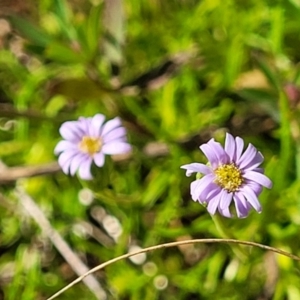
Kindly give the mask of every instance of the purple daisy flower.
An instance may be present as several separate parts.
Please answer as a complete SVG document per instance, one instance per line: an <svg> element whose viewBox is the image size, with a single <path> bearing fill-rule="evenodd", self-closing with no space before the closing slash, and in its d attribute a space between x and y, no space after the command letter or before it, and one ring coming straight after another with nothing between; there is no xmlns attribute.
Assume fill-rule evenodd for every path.
<svg viewBox="0 0 300 300"><path fill-rule="evenodd" d="M91 170L92 161L99 167L103 167L105 160L105 155L123 154L131 150L131 146L127 143L126 136L126 129L121 125L121 120L117 117L105 123L105 116L101 114L97 114L93 117L89 118L80 117L77 121L68 121L62 124L59 130L61 135L65 139L58 143L54 150L55 154L59 155L58 162L64 173L74 175L77 171L80 178L87 180L92 179Z"/></svg>
<svg viewBox="0 0 300 300"><path fill-rule="evenodd" d="M191 183L191 193L192 199L206 205L209 213L213 215L218 211L222 215L226 217L232 217L230 210L230 206L233 199L238 218L243 218L247 216L252 206L257 212L261 213L261 206L257 196L262 192L262 187L272 188L272 184L271 180L263 174L263 169L259 167L264 159L261 153L250 143L243 154L244 142L240 137L235 138L227 132L225 142L225 148L213 139L199 147L207 158L210 164L193 163L181 166L181 168L186 169L186 175L189 176L194 172L204 174L202 178L196 180Z"/></svg>

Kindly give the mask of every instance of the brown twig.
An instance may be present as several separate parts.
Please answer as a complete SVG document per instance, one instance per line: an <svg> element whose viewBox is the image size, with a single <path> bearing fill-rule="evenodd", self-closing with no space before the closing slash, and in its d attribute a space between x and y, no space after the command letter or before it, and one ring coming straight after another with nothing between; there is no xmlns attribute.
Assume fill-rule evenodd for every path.
<svg viewBox="0 0 300 300"><path fill-rule="evenodd" d="M13 106L12 104L6 103L0 103L0 116L3 117L11 118L18 117L24 117L30 119L38 119L42 120L49 119L49 120L53 118L46 117L48 116L42 114L37 111L30 109L22 111L20 111L14 107Z"/></svg>
<svg viewBox="0 0 300 300"><path fill-rule="evenodd" d="M201 243L216 243L235 244L239 244L253 247L257 247L266 250L288 257L294 260L300 261L300 257L297 256L283 250L272 247L254 242L246 241L231 239L218 239L213 238L209 239L196 239L167 243L154 246L142 249L138 251L125 254L110 260L104 263L97 266L78 278L46 300L52 300L56 298L64 292L82 280L87 276L106 267L107 266L112 264L116 262L133 256L152 251L160 249L178 246L183 245Z"/></svg>
<svg viewBox="0 0 300 300"><path fill-rule="evenodd" d="M10 183L19 179L22 178L37 176L42 175L55 173L59 171L60 171L60 167L57 162L53 162L45 164L34 166L24 166L12 167L0 166L0 185Z"/></svg>

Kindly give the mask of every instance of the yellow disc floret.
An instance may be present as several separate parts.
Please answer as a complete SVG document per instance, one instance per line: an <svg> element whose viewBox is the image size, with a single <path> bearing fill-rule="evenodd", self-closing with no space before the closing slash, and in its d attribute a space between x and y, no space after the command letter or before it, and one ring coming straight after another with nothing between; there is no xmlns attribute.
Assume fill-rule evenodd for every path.
<svg viewBox="0 0 300 300"><path fill-rule="evenodd" d="M216 177L214 182L224 189L228 191L229 192L234 192L238 190L243 183L244 181L241 172L235 165L236 164L230 163L232 164L227 164L221 165L216 169L214 171Z"/></svg>
<svg viewBox="0 0 300 300"><path fill-rule="evenodd" d="M87 136L84 136L80 142L79 144L79 148L81 152L89 154L91 156L100 151L102 146L102 142L100 138L96 138Z"/></svg>

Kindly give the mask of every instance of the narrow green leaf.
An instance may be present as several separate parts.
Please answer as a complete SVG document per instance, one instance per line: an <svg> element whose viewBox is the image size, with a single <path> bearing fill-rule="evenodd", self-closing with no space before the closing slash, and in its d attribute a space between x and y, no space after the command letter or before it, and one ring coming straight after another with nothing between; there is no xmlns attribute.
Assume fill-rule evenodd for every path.
<svg viewBox="0 0 300 300"><path fill-rule="evenodd" d="M51 40L51 39L47 34L43 32L30 22L23 18L15 15L9 16L9 20L13 26L14 27L19 31L21 35L37 46L46 47L46 46Z"/></svg>
<svg viewBox="0 0 300 300"><path fill-rule="evenodd" d="M277 90L279 90L280 86L279 82L274 70L271 70L271 69L268 64L264 62L265 61L259 59L257 62L260 69L264 74L267 78L270 84Z"/></svg>
<svg viewBox="0 0 300 300"><path fill-rule="evenodd" d="M277 7L273 9L271 16L272 16L270 37L272 44L272 46L274 53L281 53L282 49L282 43L284 26L285 22L284 17L284 11L282 7Z"/></svg>
<svg viewBox="0 0 300 300"><path fill-rule="evenodd" d="M89 49L92 54L98 49L100 37L101 19L102 5L97 5L99 6L93 7L90 11L90 13L86 23L86 33L85 31L87 44Z"/></svg>
<svg viewBox="0 0 300 300"><path fill-rule="evenodd" d="M70 48L70 46L65 45L61 43L55 42L51 42L47 47L45 52L45 56L48 58L58 62L65 63L80 63L84 62L84 57L78 52L76 52Z"/></svg>

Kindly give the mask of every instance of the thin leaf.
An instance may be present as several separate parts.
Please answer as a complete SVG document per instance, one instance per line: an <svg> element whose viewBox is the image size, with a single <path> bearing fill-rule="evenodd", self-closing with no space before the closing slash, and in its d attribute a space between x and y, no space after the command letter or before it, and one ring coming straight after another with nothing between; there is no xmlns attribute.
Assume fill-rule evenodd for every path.
<svg viewBox="0 0 300 300"><path fill-rule="evenodd" d="M9 17L9 19L12 25L19 31L21 35L37 46L46 47L49 42L51 41L51 39L47 34L43 32L35 26L30 22L23 18L15 15L13 15Z"/></svg>

